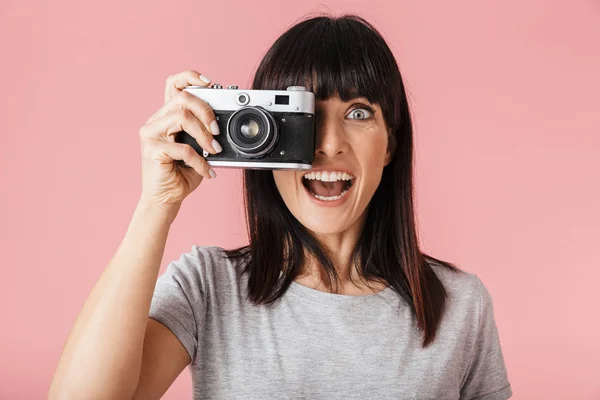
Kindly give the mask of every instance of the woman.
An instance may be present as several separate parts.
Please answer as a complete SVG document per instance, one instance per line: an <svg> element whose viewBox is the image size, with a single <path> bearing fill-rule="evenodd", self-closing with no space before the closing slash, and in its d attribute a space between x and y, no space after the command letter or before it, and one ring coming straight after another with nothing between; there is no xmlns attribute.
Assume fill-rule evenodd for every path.
<svg viewBox="0 0 600 400"><path fill-rule="evenodd" d="M490 294L478 277L427 255L419 250L414 216L412 170L413 156L412 124L399 68L387 44L373 27L357 16L319 17L296 24L277 40L260 63L253 84L253 89L283 89L292 85L304 85L315 91L317 138L312 171L244 171L250 246L234 250L196 246L168 266L166 273L157 279L167 234L182 202L203 180L217 176L205 160L188 146L174 141L174 134L185 129L208 153L219 153L214 113L207 104L181 90L190 85L208 85L211 80L193 70L168 78L165 103L140 130L143 156L143 188L139 203L124 240L87 300L68 340L50 390L50 398L159 398L187 365L191 364L194 398L283 398L506 399L512 395L501 351ZM172 161L183 159L190 168L178 168Z"/></svg>

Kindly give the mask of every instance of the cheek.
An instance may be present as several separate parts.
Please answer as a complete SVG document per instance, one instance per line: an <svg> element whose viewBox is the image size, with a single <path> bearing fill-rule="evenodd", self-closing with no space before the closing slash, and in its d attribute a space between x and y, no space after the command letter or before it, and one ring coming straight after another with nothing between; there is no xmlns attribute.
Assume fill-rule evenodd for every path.
<svg viewBox="0 0 600 400"><path fill-rule="evenodd" d="M289 199L292 194L292 192L295 188L295 176L293 171L280 171L274 170L273 175L276 186L282 198L286 201Z"/></svg>
<svg viewBox="0 0 600 400"><path fill-rule="evenodd" d="M360 186L364 201L368 201L379 185L386 162L387 144L387 134L380 132L370 135L363 137L368 140L362 140L354 146L354 151L360 165L362 177Z"/></svg>
<svg viewBox="0 0 600 400"><path fill-rule="evenodd" d="M383 168L386 161L387 147L387 135L383 132L377 132L372 134L363 136L360 140L355 142L353 146L353 150L362 166L370 173L375 172L379 168Z"/></svg>

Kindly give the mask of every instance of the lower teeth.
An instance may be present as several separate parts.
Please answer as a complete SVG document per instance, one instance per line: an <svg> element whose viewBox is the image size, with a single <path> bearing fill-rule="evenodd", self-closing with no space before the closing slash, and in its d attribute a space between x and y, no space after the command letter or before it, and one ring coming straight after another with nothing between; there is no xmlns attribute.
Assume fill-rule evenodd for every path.
<svg viewBox="0 0 600 400"><path fill-rule="evenodd" d="M321 200L328 201L334 201L339 199L344 196L347 192L347 190L344 190L340 195L336 196L332 196L328 197L317 195L311 192L312 195L317 198Z"/></svg>

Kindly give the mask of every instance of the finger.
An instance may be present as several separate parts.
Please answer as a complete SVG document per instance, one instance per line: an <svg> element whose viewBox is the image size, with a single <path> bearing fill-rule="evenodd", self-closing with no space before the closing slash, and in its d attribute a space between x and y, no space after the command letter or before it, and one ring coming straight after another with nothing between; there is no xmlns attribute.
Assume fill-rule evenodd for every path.
<svg viewBox="0 0 600 400"><path fill-rule="evenodd" d="M182 160L197 173L202 176L209 179L216 177L216 175L206 160L202 157L190 146L184 143L166 142L162 142L158 140L150 140L146 145L145 150L148 157L152 160L158 163L163 164L173 163L176 160Z"/></svg>
<svg viewBox="0 0 600 400"><path fill-rule="evenodd" d="M167 103L172 97L178 93L183 89L188 86L208 86L211 81L209 78L194 70L187 70L168 77L166 81L165 92L165 103Z"/></svg>
<svg viewBox="0 0 600 400"><path fill-rule="evenodd" d="M146 141L150 139L158 139L162 138L166 141L175 142L175 135L182 131L184 131L194 138L201 148L212 154L216 154L222 151L222 148L212 135L194 114L188 109L181 108L169 112L165 115L154 120L154 121L144 125L140 130L139 134L142 141Z"/></svg>
<svg viewBox="0 0 600 400"><path fill-rule="evenodd" d="M152 122L158 118L165 115L171 111L182 108L188 109L202 122L206 129L214 135L218 135L220 133L218 124L213 110L206 102L194 95L186 91L181 91L176 95L166 104L150 117L146 122Z"/></svg>

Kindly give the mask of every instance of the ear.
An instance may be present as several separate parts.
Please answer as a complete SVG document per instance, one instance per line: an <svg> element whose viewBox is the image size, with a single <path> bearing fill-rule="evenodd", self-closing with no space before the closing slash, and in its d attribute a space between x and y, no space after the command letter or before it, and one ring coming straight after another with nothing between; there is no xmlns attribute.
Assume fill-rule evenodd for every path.
<svg viewBox="0 0 600 400"><path fill-rule="evenodd" d="M391 128L388 128L388 146L385 158L385 161L384 166L387 166L391 161L395 152L396 148L396 139L395 135L393 135Z"/></svg>

